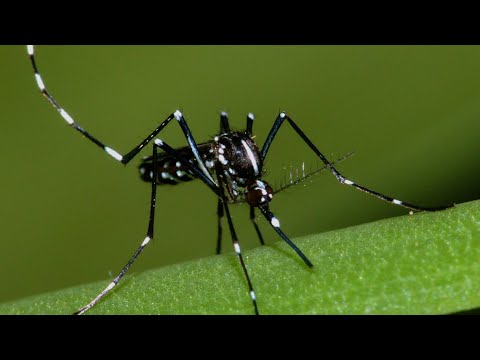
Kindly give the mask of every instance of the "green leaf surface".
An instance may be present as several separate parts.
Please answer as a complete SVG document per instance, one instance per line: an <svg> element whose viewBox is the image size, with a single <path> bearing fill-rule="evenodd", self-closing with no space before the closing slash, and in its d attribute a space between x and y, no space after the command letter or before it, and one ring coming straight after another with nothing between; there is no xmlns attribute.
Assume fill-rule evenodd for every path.
<svg viewBox="0 0 480 360"><path fill-rule="evenodd" d="M480 200L459 205L449 210L433 213L420 213L393 218L335 231L298 238L294 240L316 266L309 270L287 245L279 242L273 245L256 248L245 252L247 266L256 290L259 308L262 314L444 314L480 307ZM241 269L234 253L205 258L128 276L103 300L88 314L252 314L253 310ZM0 305L0 314L70 314L89 301L111 281L110 280L80 286Z"/></svg>

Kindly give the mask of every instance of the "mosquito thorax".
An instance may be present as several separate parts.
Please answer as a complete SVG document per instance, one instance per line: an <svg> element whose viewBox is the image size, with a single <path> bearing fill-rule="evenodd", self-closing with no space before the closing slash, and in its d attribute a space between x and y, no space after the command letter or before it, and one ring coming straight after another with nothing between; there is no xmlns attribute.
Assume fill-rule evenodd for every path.
<svg viewBox="0 0 480 360"><path fill-rule="evenodd" d="M273 190L268 183L262 180L256 179L258 180L252 180L248 182L245 191L245 198L247 203L252 206L257 207L263 204L265 204L271 201L273 197Z"/></svg>
<svg viewBox="0 0 480 360"><path fill-rule="evenodd" d="M250 179L257 179L261 173L262 169L262 163L260 155L260 151L257 145L248 134L237 132L229 132L215 137L212 151L215 153L217 162L228 176L240 186L243 188Z"/></svg>

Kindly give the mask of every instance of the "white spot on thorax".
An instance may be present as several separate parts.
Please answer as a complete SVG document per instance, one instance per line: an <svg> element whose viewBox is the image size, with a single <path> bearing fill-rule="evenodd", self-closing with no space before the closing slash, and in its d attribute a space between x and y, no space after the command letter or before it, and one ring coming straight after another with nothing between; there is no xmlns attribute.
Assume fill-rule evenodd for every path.
<svg viewBox="0 0 480 360"><path fill-rule="evenodd" d="M228 164L228 160L225 159L224 155L219 155L218 160L219 158L219 160L223 165L227 165Z"/></svg>
<svg viewBox="0 0 480 360"><path fill-rule="evenodd" d="M256 180L257 187L260 189L265 189L266 187L265 188L265 184L264 182L260 180Z"/></svg>
<svg viewBox="0 0 480 360"><path fill-rule="evenodd" d="M244 140L241 140L241 142L245 149L249 158L251 163L254 170L254 175L258 175L259 171L258 164L253 153L251 149L248 145Z"/></svg>

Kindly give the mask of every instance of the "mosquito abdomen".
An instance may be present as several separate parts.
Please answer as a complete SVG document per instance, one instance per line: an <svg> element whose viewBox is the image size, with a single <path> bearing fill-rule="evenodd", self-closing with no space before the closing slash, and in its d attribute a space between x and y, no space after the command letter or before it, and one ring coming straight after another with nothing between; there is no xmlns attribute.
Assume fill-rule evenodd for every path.
<svg viewBox="0 0 480 360"><path fill-rule="evenodd" d="M184 182L187 182L195 179L189 172L187 168L178 161L173 158L166 158L156 161L157 172L157 177L156 181L158 185L166 184L173 185ZM143 181L152 182L154 172L153 169L153 163L151 157L143 160L139 167L140 176Z"/></svg>

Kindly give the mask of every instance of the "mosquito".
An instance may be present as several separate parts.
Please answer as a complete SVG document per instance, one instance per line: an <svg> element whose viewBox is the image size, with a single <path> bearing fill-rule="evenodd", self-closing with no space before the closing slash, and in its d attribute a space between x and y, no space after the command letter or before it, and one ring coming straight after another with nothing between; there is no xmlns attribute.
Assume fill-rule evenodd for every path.
<svg viewBox="0 0 480 360"><path fill-rule="evenodd" d="M335 167L335 163L328 160L287 113L282 111L278 115L261 148L255 141L253 134L254 114L248 113L245 131L234 131L230 129L227 113L222 112L220 116L220 132L209 141L197 144L181 111L176 110L163 120L157 128L129 152L123 154L106 145L80 126L48 91L38 69L35 58L35 47L27 44L27 52L33 68L37 85L42 94L68 124L115 160L126 165L134 158L151 142L153 143L152 155L143 158L138 168L142 180L151 183L150 210L146 235L140 245L116 277L92 300L73 314L83 314L93 307L117 285L154 236L154 223L157 185L174 185L197 179L203 182L218 199L217 206L218 224L217 253L221 252L222 231L221 220L226 217L234 249L244 275L255 315L259 313L255 291L246 266L230 212L229 203L246 202L250 209L250 217L262 246L264 241L256 220L255 210L258 210L281 239L286 242L303 261L307 267L312 268L313 264L308 258L290 239L281 229L279 220L270 209L270 204L276 191L263 179L264 171L263 166L273 141L283 124L288 123L293 130L315 154L324 165L325 169L331 172L340 184L346 185L390 203L409 209L410 212L443 210L453 206L423 207L387 196L356 183L343 176ZM180 126L188 145L180 148L173 148L157 136L172 121ZM310 176L304 174L303 179L292 181L285 188Z"/></svg>

